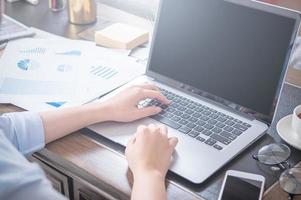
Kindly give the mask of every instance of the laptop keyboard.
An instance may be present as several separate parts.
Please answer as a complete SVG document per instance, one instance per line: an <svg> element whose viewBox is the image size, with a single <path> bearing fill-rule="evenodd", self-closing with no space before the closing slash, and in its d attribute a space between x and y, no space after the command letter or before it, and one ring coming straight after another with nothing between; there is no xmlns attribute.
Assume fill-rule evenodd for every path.
<svg viewBox="0 0 301 200"><path fill-rule="evenodd" d="M162 104L158 101L153 99L148 99L140 103L139 105L144 107L151 106L158 106L162 108L162 111L157 115L150 117L166 125L175 129L184 134L218 150L222 150L226 146L230 144L251 127L251 125L240 120L234 118L218 111L186 98L175 94L169 91L164 89L160 89L163 95L167 97L172 102L169 106Z"/></svg>

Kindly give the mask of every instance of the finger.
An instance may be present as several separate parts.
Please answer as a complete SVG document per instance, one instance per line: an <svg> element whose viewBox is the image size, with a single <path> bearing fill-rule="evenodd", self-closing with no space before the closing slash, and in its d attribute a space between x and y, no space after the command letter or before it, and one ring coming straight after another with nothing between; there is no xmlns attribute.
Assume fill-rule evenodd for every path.
<svg viewBox="0 0 301 200"><path fill-rule="evenodd" d="M173 152L175 148L178 143L178 139L176 137L172 137L170 138L169 139L169 144L171 152Z"/></svg>
<svg viewBox="0 0 301 200"><path fill-rule="evenodd" d="M161 134L165 135L163 136L168 136L168 131L167 126L163 125L160 125L160 130Z"/></svg>
<svg viewBox="0 0 301 200"><path fill-rule="evenodd" d="M172 102L166 98L160 91L149 90L145 89L146 90L143 90L141 98L144 99L150 98L152 99L156 99L165 104L169 104Z"/></svg>
<svg viewBox="0 0 301 200"><path fill-rule="evenodd" d="M140 88L151 90L160 91L160 90L156 85L148 83L143 84L137 86L140 87L142 87Z"/></svg>
<svg viewBox="0 0 301 200"><path fill-rule="evenodd" d="M154 124L150 124L150 126L149 126L151 130L152 133L156 134L160 134L161 133L160 126Z"/></svg>
<svg viewBox="0 0 301 200"><path fill-rule="evenodd" d="M146 133L147 127L148 126L143 125L139 125L135 134L135 138L139 138L142 134L144 134L145 131Z"/></svg>
<svg viewBox="0 0 301 200"><path fill-rule="evenodd" d="M132 139L131 137L127 143L127 145L125 151L125 156L128 157L128 154L133 145L134 145L135 141L135 137L132 137Z"/></svg>
<svg viewBox="0 0 301 200"><path fill-rule="evenodd" d="M128 146L130 146L134 144L136 139L136 137L134 136L128 140L127 145Z"/></svg>
<svg viewBox="0 0 301 200"><path fill-rule="evenodd" d="M143 108L137 110L137 118L144 118L146 117L155 115L161 112L163 110L159 107L155 106L152 106Z"/></svg>
<svg viewBox="0 0 301 200"><path fill-rule="evenodd" d="M153 131L157 129L158 127L157 126L153 124L149 124L148 127L149 128Z"/></svg>
<svg viewBox="0 0 301 200"><path fill-rule="evenodd" d="M136 133L143 132L144 132L145 129L147 129L147 126L143 125L139 125L137 128L137 129Z"/></svg>

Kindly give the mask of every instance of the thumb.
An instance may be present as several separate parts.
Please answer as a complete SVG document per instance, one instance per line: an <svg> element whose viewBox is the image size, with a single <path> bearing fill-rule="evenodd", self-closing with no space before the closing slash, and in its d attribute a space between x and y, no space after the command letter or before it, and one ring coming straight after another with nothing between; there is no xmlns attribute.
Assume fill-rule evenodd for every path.
<svg viewBox="0 0 301 200"><path fill-rule="evenodd" d="M139 109L138 114L139 116L137 117L142 118L150 116L155 115L161 112L163 110L159 107L155 106L149 106L151 107L147 107Z"/></svg>
<svg viewBox="0 0 301 200"><path fill-rule="evenodd" d="M178 138L174 137L170 137L172 138L169 138L169 144L171 152L172 153L175 149L175 148L178 143Z"/></svg>

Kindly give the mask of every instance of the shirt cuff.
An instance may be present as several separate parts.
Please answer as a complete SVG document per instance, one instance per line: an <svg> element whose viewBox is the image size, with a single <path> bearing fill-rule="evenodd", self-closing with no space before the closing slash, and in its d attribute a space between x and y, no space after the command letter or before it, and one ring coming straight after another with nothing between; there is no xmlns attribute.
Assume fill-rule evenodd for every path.
<svg viewBox="0 0 301 200"><path fill-rule="evenodd" d="M18 113L13 113L7 114L11 119L11 121L15 130L15 137L17 141L18 149L22 154L29 154L41 149L45 146L45 138L44 129L41 117L38 113L30 112L22 112Z"/></svg>

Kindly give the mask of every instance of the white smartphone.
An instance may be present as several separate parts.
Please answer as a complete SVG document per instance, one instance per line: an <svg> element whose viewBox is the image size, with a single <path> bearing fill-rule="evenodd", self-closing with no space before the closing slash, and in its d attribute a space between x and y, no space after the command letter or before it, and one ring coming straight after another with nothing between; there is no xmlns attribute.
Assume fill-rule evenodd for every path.
<svg viewBox="0 0 301 200"><path fill-rule="evenodd" d="M264 189L265 179L263 176L257 174L253 174L239 171L231 170L230 170L226 172L226 173L221 190L218 200L261 200L262 198L263 193Z"/></svg>

